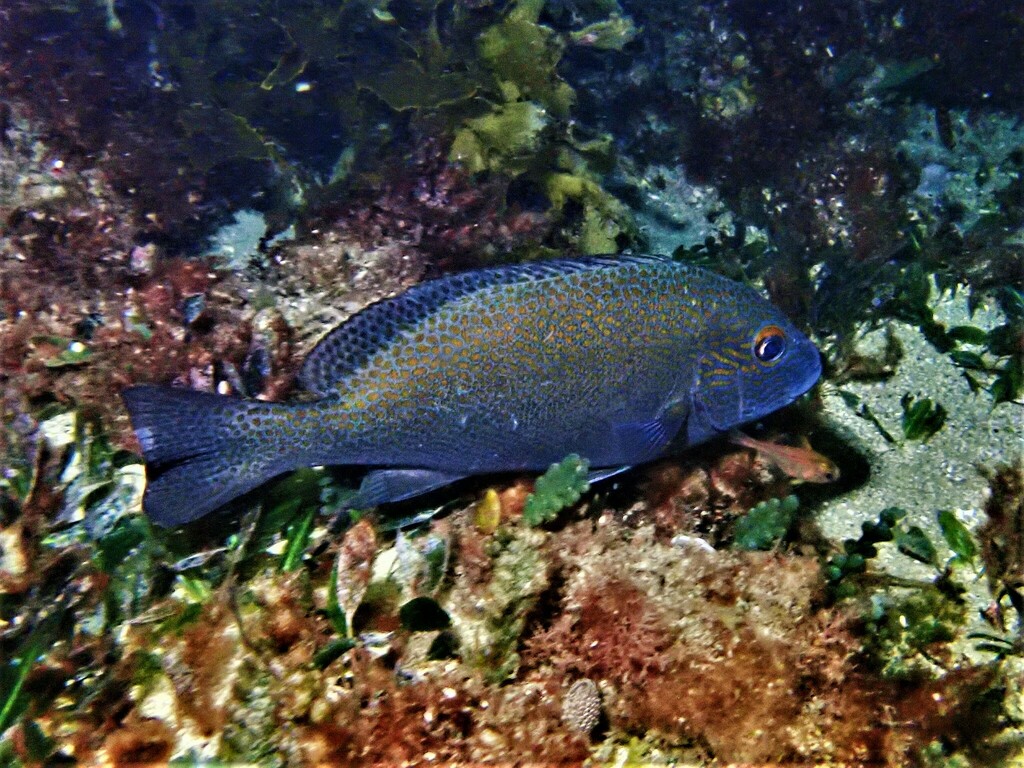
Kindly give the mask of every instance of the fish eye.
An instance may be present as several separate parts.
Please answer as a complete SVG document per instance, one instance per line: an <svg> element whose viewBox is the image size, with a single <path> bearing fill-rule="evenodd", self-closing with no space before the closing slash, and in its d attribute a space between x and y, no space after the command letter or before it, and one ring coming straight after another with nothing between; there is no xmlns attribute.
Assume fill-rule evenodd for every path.
<svg viewBox="0 0 1024 768"><path fill-rule="evenodd" d="M762 363L770 364L780 360L786 348L786 336L782 329L774 325L768 325L761 329L754 338L753 350L756 357Z"/></svg>

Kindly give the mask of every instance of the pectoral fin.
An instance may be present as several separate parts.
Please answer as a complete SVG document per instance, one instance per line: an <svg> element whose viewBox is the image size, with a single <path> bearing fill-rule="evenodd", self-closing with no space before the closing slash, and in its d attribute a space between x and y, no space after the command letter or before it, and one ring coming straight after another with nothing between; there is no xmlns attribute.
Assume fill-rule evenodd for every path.
<svg viewBox="0 0 1024 768"><path fill-rule="evenodd" d="M669 404L654 418L648 421L618 424L613 427L613 433L619 456L630 464L640 463L656 458L662 454L675 437L686 420L687 408L681 404Z"/></svg>

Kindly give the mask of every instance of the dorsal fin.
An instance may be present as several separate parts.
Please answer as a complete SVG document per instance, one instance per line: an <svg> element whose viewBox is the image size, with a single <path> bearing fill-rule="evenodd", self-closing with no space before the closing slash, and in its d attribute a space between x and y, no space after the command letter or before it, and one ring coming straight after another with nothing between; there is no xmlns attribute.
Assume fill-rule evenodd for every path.
<svg viewBox="0 0 1024 768"><path fill-rule="evenodd" d="M416 285L398 296L379 301L364 308L325 335L309 353L299 372L298 383L303 389L322 397L336 392L339 382L361 368L374 354L387 345L402 331L415 326L447 303L489 287L541 280L582 271L632 264L666 262L665 258L650 256L596 256L583 258L552 260L494 267L453 274Z"/></svg>

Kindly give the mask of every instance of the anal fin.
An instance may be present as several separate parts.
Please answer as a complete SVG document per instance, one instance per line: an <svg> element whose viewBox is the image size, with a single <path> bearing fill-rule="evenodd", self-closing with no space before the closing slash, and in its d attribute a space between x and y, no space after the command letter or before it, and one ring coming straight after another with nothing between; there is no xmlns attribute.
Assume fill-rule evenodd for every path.
<svg viewBox="0 0 1024 768"><path fill-rule="evenodd" d="M458 481L467 475L433 470L408 468L396 469L389 469L372 470L364 477L356 496L348 504L349 508L358 509L366 509L415 497Z"/></svg>
<svg viewBox="0 0 1024 768"><path fill-rule="evenodd" d="M588 484L593 484L607 479L625 472L633 468L633 465L618 466L598 469L590 471L587 476L587 480Z"/></svg>

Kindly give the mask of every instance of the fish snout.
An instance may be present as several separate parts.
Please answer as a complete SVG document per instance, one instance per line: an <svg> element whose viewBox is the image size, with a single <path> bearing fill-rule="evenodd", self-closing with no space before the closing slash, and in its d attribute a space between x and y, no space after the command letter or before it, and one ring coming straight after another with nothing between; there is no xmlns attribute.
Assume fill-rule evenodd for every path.
<svg viewBox="0 0 1024 768"><path fill-rule="evenodd" d="M795 400L812 388L820 378L823 370L821 353L815 345L805 337L800 340L791 369L793 373L788 393L791 400Z"/></svg>

